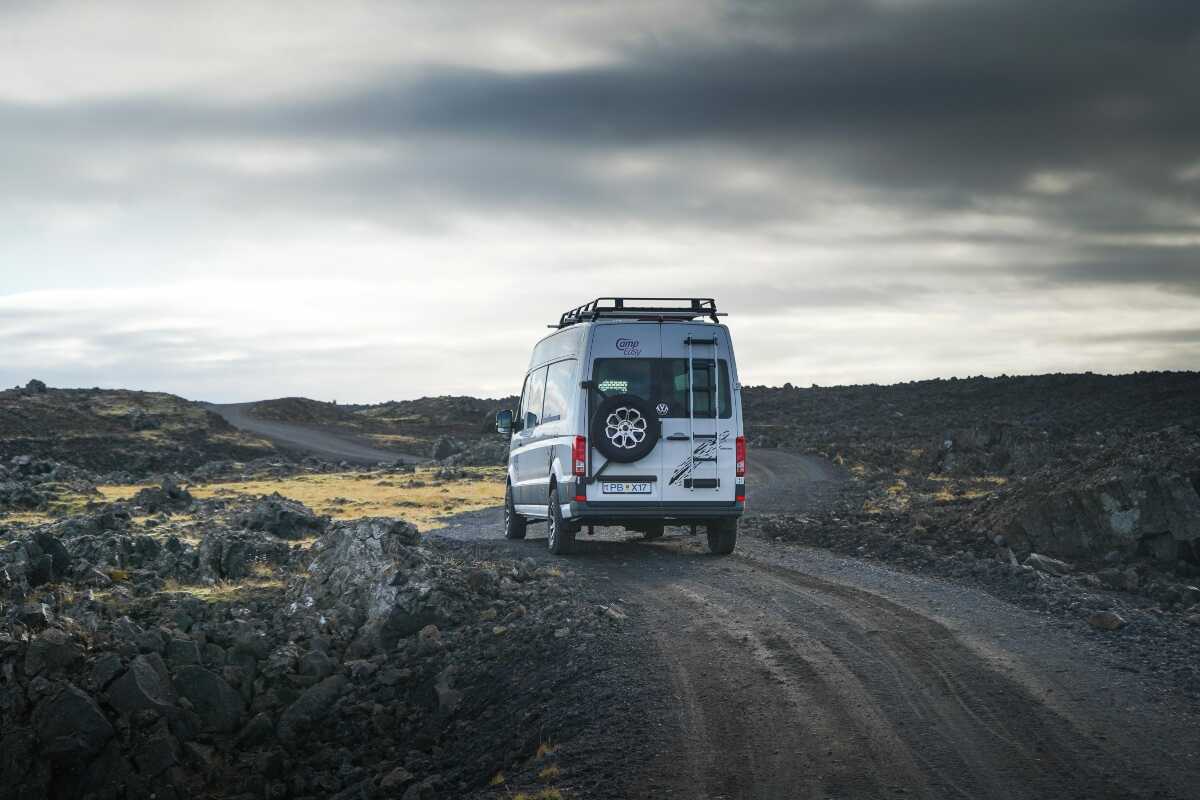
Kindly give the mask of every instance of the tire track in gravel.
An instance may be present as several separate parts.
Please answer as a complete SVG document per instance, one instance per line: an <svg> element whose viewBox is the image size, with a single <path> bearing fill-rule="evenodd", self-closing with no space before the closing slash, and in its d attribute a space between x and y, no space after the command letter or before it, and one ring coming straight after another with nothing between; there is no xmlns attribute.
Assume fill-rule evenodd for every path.
<svg viewBox="0 0 1200 800"><path fill-rule="evenodd" d="M883 797L1096 798L1171 796L1167 789L1141 773L1138 762L1101 745L996 669L938 622L869 593L744 561L729 569L667 570L667 577L647 581L644 571L618 582L616 589L637 599L669 671L673 693L682 698L682 732L675 743L688 769L669 763L651 769L654 782L670 787L673 796L707 798ZM654 548L674 551L680 565L698 560L684 540Z"/></svg>
<svg viewBox="0 0 1200 800"><path fill-rule="evenodd" d="M461 515L441 535L572 569L575 578L609 597L629 613L627 648L607 654L638 691L649 736L624 745L625 787L598 796L715 800L809 798L1191 798L1200 782L1200 727L1197 710L1174 702L1170 686L1156 678L1137 679L1089 659L1089 643L972 588L915 576L820 551L746 539L732 558L709 557L702 540L674 532L652 544L617 529L602 529L567 559L548 555L541 526L531 526L527 541L503 540L498 510ZM775 451L753 451L751 508L804 510L837 490L841 474L826 460Z"/></svg>

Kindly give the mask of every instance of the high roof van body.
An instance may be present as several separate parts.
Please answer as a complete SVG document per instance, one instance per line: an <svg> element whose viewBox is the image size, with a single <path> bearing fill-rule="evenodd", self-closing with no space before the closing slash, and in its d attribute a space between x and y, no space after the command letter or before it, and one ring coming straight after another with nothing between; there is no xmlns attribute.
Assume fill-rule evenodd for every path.
<svg viewBox="0 0 1200 800"><path fill-rule="evenodd" d="M712 552L726 554L735 547L738 519L745 509L745 449L740 386L730 335L711 299L602 298L563 314L554 332L535 345L524 380L519 409L497 415L498 431L511 436L505 507L505 533L510 538L523 538L529 520L547 520L551 551L569 553L579 532L597 525L617 525L657 538L668 524L705 527Z"/></svg>

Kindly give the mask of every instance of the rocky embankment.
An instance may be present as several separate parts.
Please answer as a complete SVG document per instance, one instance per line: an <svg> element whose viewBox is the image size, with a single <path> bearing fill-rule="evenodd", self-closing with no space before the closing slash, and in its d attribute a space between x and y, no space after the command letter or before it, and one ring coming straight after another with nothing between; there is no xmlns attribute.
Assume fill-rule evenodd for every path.
<svg viewBox="0 0 1200 800"><path fill-rule="evenodd" d="M213 460L249 461L277 454L268 442L241 433L217 415L188 400L166 393L96 389L55 389L33 379L26 386L0 391L0 463L21 455L67 464L101 473L118 471L137 474L193 469Z"/></svg>
<svg viewBox="0 0 1200 800"><path fill-rule="evenodd" d="M483 560L455 545L428 542L401 519L371 518L333 523L278 495L253 501L199 500L170 482L144 490L131 500L41 525L12 529L0 547L0 783L13 798L236 797L420 798L470 795L500 773L505 787L544 784L557 756L549 743L567 741L587 724L586 708L557 687L578 685L598 668L586 643L612 633L622 615L573 593L560 570L509 559ZM189 515L186 529L171 521L180 511Z"/></svg>
<svg viewBox="0 0 1200 800"><path fill-rule="evenodd" d="M894 517L897 530L936 547L963 548L991 547L999 536L1022 561L1033 552L1094 566L1147 558L1157 568L1191 578L1200 571L1200 373L1141 373L1123 376L1064 375L920 382L886 387L746 388L746 419L752 445L783 446L822 454L844 465L867 491L865 510Z"/></svg>

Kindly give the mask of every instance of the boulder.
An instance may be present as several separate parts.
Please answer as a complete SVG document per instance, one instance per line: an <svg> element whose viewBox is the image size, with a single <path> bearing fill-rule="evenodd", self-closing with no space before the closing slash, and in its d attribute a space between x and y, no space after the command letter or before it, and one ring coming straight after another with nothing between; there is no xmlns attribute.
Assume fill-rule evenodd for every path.
<svg viewBox="0 0 1200 800"><path fill-rule="evenodd" d="M307 577L290 588L288 612L300 619L337 617L344 625L356 629L364 642L378 634L385 624L390 632L384 645L394 644L398 638L416 633L424 625L439 621L436 598L420 580L427 563L426 557L416 545L420 540L417 530L406 522L392 518L365 518L358 520L338 522L314 544Z"/></svg>
<svg viewBox="0 0 1200 800"><path fill-rule="evenodd" d="M254 563L272 563L286 561L289 549L285 543L273 541L261 533L248 531L231 531L217 528L206 533L198 549L198 558L202 577L218 580L236 580L246 577Z"/></svg>
<svg viewBox="0 0 1200 800"><path fill-rule="evenodd" d="M231 733L237 730L244 711L244 707L241 695L219 676L201 666L184 666L175 673L174 683L176 690L191 703L205 731L217 733Z"/></svg>
<svg viewBox="0 0 1200 800"><path fill-rule="evenodd" d="M270 718L265 712L260 712L250 720L238 735L238 742L239 746L248 748L257 747L269 742L275 737L275 730Z"/></svg>
<svg viewBox="0 0 1200 800"><path fill-rule="evenodd" d="M132 506L142 509L146 514L156 514L162 512L180 511L190 508L194 502L194 497L185 489L181 487L172 479L168 478L158 487L150 487L142 489L129 501Z"/></svg>
<svg viewBox="0 0 1200 800"><path fill-rule="evenodd" d="M1107 631L1114 631L1122 627L1126 624L1126 620L1117 613L1110 611L1102 611L1091 614L1088 618L1088 623L1094 628Z"/></svg>
<svg viewBox="0 0 1200 800"><path fill-rule="evenodd" d="M178 743L170 734L164 731L158 731L140 745L134 754L134 761L140 773L148 777L155 777L178 763Z"/></svg>
<svg viewBox="0 0 1200 800"><path fill-rule="evenodd" d="M240 516L238 522L243 528L266 532L279 537L289 539L297 539L323 533L328 523L328 519L317 515L301 503L281 496L277 493L261 498L245 513Z"/></svg>
<svg viewBox="0 0 1200 800"><path fill-rule="evenodd" d="M18 621L31 628L43 628L53 622L53 615L47 605L43 603L29 603L22 606L17 615Z"/></svg>
<svg viewBox="0 0 1200 800"><path fill-rule="evenodd" d="M1111 549L1132 552L1140 548L1163 563L1174 564L1182 551L1179 544L1200 541L1200 494L1187 476L1169 472L1139 473L1128 471L1096 483L1070 487L1033 497L1020 498L1008 531L1009 538L1025 542L1029 548L1069 557L1094 557Z"/></svg>
<svg viewBox="0 0 1200 800"><path fill-rule="evenodd" d="M348 686L348 679L342 675L332 675L306 690L281 715L278 725L278 733L280 740L286 744L293 744L308 730L315 725L319 725Z"/></svg>
<svg viewBox="0 0 1200 800"><path fill-rule="evenodd" d="M93 665L91 675L92 685L98 690L104 690L122 672L123 666L120 656L110 652L99 656Z"/></svg>
<svg viewBox="0 0 1200 800"><path fill-rule="evenodd" d="M25 392L29 394L45 394L48 390L47 384L38 379L31 379L25 386Z"/></svg>
<svg viewBox="0 0 1200 800"><path fill-rule="evenodd" d="M43 554L50 556L51 560L51 580L61 580L66 576L71 566L72 558L68 551L58 537L49 533L39 532L33 536Z"/></svg>
<svg viewBox="0 0 1200 800"><path fill-rule="evenodd" d="M84 760L97 755L114 735L114 729L93 699L75 686L68 683L58 694L44 700L33 712L33 725L43 754L68 760Z"/></svg>
<svg viewBox="0 0 1200 800"><path fill-rule="evenodd" d="M1039 571L1050 575L1063 576L1069 574L1073 571L1073 567L1066 562L1036 553L1031 553L1026 559L1024 563L1029 566L1033 567Z"/></svg>
<svg viewBox="0 0 1200 800"><path fill-rule="evenodd" d="M42 672L53 673L70 667L82 659L82 650L72 639L70 635L58 628L48 628L31 641L25 655L24 670L26 675L32 677Z"/></svg>
<svg viewBox="0 0 1200 800"><path fill-rule="evenodd" d="M165 675L165 669L159 669L154 656L140 655L133 659L125 673L111 684L107 693L109 704L123 715L131 715L139 711L150 710L160 714L167 714L175 710L175 696Z"/></svg>
<svg viewBox="0 0 1200 800"><path fill-rule="evenodd" d="M166 651L166 660L173 665L195 665L200 663L200 654L198 645L194 640L187 638L172 638L167 642Z"/></svg>

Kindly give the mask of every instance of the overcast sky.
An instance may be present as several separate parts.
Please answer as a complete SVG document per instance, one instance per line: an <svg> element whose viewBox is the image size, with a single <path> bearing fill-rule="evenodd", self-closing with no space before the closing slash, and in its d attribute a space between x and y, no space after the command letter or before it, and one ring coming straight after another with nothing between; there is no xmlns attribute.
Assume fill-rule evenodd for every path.
<svg viewBox="0 0 1200 800"><path fill-rule="evenodd" d="M448 393L499 395L518 392L530 347L561 310L601 294L716 296L735 335L743 384L884 383L937 376L1196 368L1200 363L1200 1L831 0L807 2L453 3L338 2L64 3L0 2L0 386L40 377L53 385L161 389L198 399L237 400L295 394L360 402Z"/></svg>

